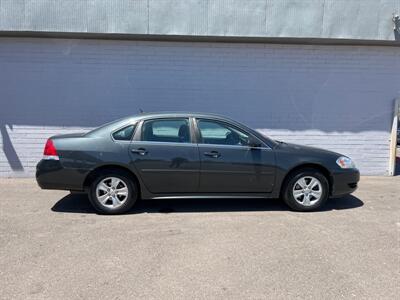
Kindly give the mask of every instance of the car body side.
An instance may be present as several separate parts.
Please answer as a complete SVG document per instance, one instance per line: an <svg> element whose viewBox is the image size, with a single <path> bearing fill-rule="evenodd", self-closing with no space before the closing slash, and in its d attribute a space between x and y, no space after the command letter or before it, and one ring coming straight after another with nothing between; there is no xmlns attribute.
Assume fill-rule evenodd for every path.
<svg viewBox="0 0 400 300"><path fill-rule="evenodd" d="M274 198L279 197L283 186L290 173L300 168L310 167L318 170L326 176L330 184L330 196L339 196L353 192L356 188L359 177L358 169L342 169L335 163L340 154L315 148L284 143L271 140L254 130L232 120L218 116L197 114L148 114L124 119L108 124L87 134L75 134L56 136L51 138L56 147L60 160L42 160L38 163L36 176L40 187L47 189L56 189L76 191L86 191L93 177L104 169L116 168L126 170L139 185L141 199L148 199L181 196L185 197L190 196L200 197L205 196L222 196L217 193L181 192L159 193L149 190L132 158L131 147L140 142L141 130L141 124L146 120L160 118L189 118L191 122L191 143L198 146L197 130L195 126L195 119L204 118L228 123L248 133L253 137L261 142L261 146L257 149L248 149L248 151L268 151L272 161L273 177L271 188L262 192L249 192L223 193L224 196L243 196ZM135 131L131 141L117 141L112 138L112 133L123 127L131 124L135 124ZM199 162L199 174L201 171L201 163Z"/></svg>

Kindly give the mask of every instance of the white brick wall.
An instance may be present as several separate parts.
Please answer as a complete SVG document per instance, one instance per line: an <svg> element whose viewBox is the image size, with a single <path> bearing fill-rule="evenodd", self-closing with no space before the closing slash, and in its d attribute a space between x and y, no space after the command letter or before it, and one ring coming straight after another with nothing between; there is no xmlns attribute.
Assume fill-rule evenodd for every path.
<svg viewBox="0 0 400 300"><path fill-rule="evenodd" d="M0 177L22 177L33 176L35 171L35 166L42 156L45 143L48 137L59 134L63 134L87 131L92 128L78 127L60 127L50 126L43 127L22 125L24 126L13 126L13 128L6 126L7 133L11 141L17 157L11 154L8 154L9 158L5 155L5 151L0 151ZM0 139L1 142L4 143L3 139Z"/></svg>
<svg viewBox="0 0 400 300"><path fill-rule="evenodd" d="M314 130L304 131L269 130L262 130L263 133L275 139L292 143L318 147L335 151L353 158L357 167L361 170L364 175L378 174L379 175L386 174L389 160L389 145L388 141L390 137L389 133L376 132L372 131L356 133L349 132L337 133L326 133Z"/></svg>
<svg viewBox="0 0 400 300"><path fill-rule="evenodd" d="M184 43L164 42L34 39L0 38L0 128L3 135L0 139L0 177L13 176L33 176L36 161L40 158L46 138L57 133L80 131L123 116L137 113L140 107L146 111L169 110L185 110L223 113L262 131L269 135L287 141L324 147L352 156L360 167L363 174L386 174L389 160L389 134L394 98L400 95L400 49L395 47L276 45L266 44Z"/></svg>

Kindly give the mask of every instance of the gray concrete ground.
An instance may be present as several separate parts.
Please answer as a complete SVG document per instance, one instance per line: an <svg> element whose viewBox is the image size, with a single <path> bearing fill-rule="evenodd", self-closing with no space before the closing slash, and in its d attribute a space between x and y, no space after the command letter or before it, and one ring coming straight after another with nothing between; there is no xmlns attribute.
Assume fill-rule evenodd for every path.
<svg viewBox="0 0 400 300"><path fill-rule="evenodd" d="M85 196L70 195L65 192L40 190L32 179L0 179L0 299L127 299L282 299L286 298L331 299L343 298L394 299L400 295L400 177L363 177L358 192L352 196L330 201L323 211L311 213L290 212L279 200L184 200L142 201L130 214L119 216L102 216L94 214Z"/></svg>

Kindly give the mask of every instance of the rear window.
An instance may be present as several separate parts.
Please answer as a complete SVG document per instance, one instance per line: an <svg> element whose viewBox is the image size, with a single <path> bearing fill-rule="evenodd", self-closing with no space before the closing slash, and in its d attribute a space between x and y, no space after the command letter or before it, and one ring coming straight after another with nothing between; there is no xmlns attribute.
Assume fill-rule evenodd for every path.
<svg viewBox="0 0 400 300"><path fill-rule="evenodd" d="M118 130L112 134L114 140L125 141L129 141L131 140L135 129L135 125L130 125Z"/></svg>
<svg viewBox="0 0 400 300"><path fill-rule="evenodd" d="M95 128L87 133L86 136L92 137L93 136L109 136L110 132L112 132L113 129L123 126L123 125L129 123L128 118L122 118L117 120L116 120L102 125L96 128Z"/></svg>

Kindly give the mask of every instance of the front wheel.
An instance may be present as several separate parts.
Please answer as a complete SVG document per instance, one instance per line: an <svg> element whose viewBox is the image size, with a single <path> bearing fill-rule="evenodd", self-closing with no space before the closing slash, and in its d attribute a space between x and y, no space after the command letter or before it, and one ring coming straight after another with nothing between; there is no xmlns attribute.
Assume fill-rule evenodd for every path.
<svg viewBox="0 0 400 300"><path fill-rule="evenodd" d="M321 173L316 170L310 169L304 169L292 174L287 181L284 188L283 195L284 200L289 207L297 211L311 211L320 208L327 200L329 196L329 186L327 178Z"/></svg>
<svg viewBox="0 0 400 300"><path fill-rule="evenodd" d="M124 213L131 209L138 197L138 191L135 185L129 177L129 176L122 172L112 171L114 172L107 172L98 176L91 184L89 194L89 199L96 211L102 214L119 214Z"/></svg>

